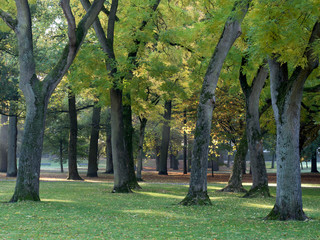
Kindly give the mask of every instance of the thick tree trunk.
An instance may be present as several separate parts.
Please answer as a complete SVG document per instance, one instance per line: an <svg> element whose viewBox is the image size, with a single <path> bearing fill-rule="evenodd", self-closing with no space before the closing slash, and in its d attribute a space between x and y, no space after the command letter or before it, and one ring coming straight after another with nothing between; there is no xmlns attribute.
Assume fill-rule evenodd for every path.
<svg viewBox="0 0 320 240"><path fill-rule="evenodd" d="M16 156L17 144L17 133L18 135L17 128L17 123L18 121L17 116L10 116L9 119L9 127L8 146L8 162L7 173L7 177L16 177L17 175L17 160ZM13 114L13 112L10 113Z"/></svg>
<svg viewBox="0 0 320 240"><path fill-rule="evenodd" d="M112 152L111 135L111 110L112 109L108 108L106 124L106 173L108 174L112 174L114 173L113 166Z"/></svg>
<svg viewBox="0 0 320 240"><path fill-rule="evenodd" d="M111 126L112 134L111 132L112 140L112 148L114 171L114 184L113 193L127 193L131 192L129 184L129 174L127 161L128 157L128 154L125 147L124 132L123 116L122 103L122 90L112 88L110 91L111 105Z"/></svg>
<svg viewBox="0 0 320 240"><path fill-rule="evenodd" d="M4 115L1 115L0 137L0 172L7 172L8 160L8 125L7 120L8 122L8 116Z"/></svg>
<svg viewBox="0 0 320 240"><path fill-rule="evenodd" d="M124 126L124 130L125 138L124 136L125 142L125 146L127 153L128 151L128 156L127 160L129 175L129 185L131 189L141 189L141 188L138 183L137 180L135 173L134 161L133 156L133 137L134 129L132 125L132 117L131 102L131 98L130 94L126 94L127 102L128 100L129 104L124 104L123 109Z"/></svg>
<svg viewBox="0 0 320 240"><path fill-rule="evenodd" d="M68 179L71 180L83 180L80 176L78 172L77 163L77 135L78 131L77 120L76 101L75 96L70 89L68 99L69 109L70 129L69 139L68 152Z"/></svg>
<svg viewBox="0 0 320 240"><path fill-rule="evenodd" d="M165 122L163 123L162 132L161 148L160 153L159 171L158 174L161 175L168 175L167 168L168 151L169 147L170 135L170 127L169 123L171 119L171 115L172 101L170 100L166 100L165 103L165 111L164 116Z"/></svg>
<svg viewBox="0 0 320 240"><path fill-rule="evenodd" d="M247 152L248 152L248 147L246 131L245 131L240 141L236 152L231 174L228 182L227 186L220 191L225 192L247 192L244 188L242 184L242 162L245 161Z"/></svg>
<svg viewBox="0 0 320 240"><path fill-rule="evenodd" d="M143 158L144 154L143 149L144 138L145 130L147 122L147 119L145 118L140 119L139 117L140 121L140 125L139 140L138 158L137 169L137 180L139 181L143 181L142 176L143 162Z"/></svg>
<svg viewBox="0 0 320 240"><path fill-rule="evenodd" d="M303 87L305 81L305 76L303 76L304 79L296 79L297 83L294 85L289 85L287 65L279 63L274 59L269 60L272 101L272 105L276 121L277 131L276 159L277 163L277 187L276 202L273 209L266 218L268 219L291 220L305 220L306 216L303 211L301 185L300 166L299 143L300 117L300 110ZM284 84L287 84L285 89L283 89Z"/></svg>
<svg viewBox="0 0 320 240"><path fill-rule="evenodd" d="M205 76L200 97L197 114L197 120L193 147L192 158L191 174L189 190L187 195L181 204L186 205L203 205L212 204L207 193L207 179L208 157L208 148L210 140L210 136L212 119L212 114L215 103L215 92L221 70L225 59L231 47L235 41L241 34L241 23L249 7L248 1L242 1L243 4L238 2L236 3L233 11L240 13L238 14L231 13L235 16L229 18L226 23L222 34L211 59Z"/></svg>
<svg viewBox="0 0 320 240"><path fill-rule="evenodd" d="M259 120L259 103L260 95L266 79L268 75L268 72L266 68L262 66L259 69L255 78L254 78L251 86L249 86L247 82L246 75L242 73L242 68L240 74L240 81L243 93L244 93L246 101L246 126L247 138L249 153L250 164L252 173L252 186L250 190L244 197L270 197L270 194L268 184L268 178L265 163L263 152L263 148L262 137ZM243 68L246 61L243 57L242 66Z"/></svg>
<svg viewBox="0 0 320 240"><path fill-rule="evenodd" d="M15 190L14 194L10 201L11 202L23 201L24 200L40 201L39 192L39 185L40 169L42 150L43 137L44 133L45 119L45 114L47 103L44 99L38 96L36 101L30 108L30 105L27 105L27 112L26 116L24 129L24 133L21 146L18 171Z"/></svg>
<svg viewBox="0 0 320 240"><path fill-rule="evenodd" d="M98 177L98 145L99 135L100 123L101 107L95 105L99 104L96 102L94 107L93 109L92 118L91 135L90 140L89 155L88 164L87 177Z"/></svg>

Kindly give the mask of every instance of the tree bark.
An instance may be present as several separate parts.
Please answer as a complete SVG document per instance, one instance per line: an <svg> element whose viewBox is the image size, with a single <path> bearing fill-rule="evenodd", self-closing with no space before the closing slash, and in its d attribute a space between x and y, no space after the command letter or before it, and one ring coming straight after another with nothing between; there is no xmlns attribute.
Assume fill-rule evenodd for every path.
<svg viewBox="0 0 320 240"><path fill-rule="evenodd" d="M155 158L156 162L156 171L159 171L160 167L160 154L161 146L158 146L158 144L155 148L155 152L156 160Z"/></svg>
<svg viewBox="0 0 320 240"><path fill-rule="evenodd" d="M137 172L137 180L139 181L143 181L142 177L143 159L144 154L143 149L144 138L145 130L147 122L147 119L145 118L139 118L140 122L139 142L138 155Z"/></svg>
<svg viewBox="0 0 320 240"><path fill-rule="evenodd" d="M288 68L287 63L279 63L275 57L268 60L270 70L270 74L272 105L276 122L277 130L276 160L277 162L277 189L276 202L273 209L265 219L294 220L304 220L307 218L303 210L302 202L301 181L301 173L299 165L300 161L299 141L300 123L300 110L304 84L308 77L314 69L318 67L319 60L315 55L313 51L312 44L320 38L320 22L316 22L314 26L310 37L309 42L304 54L306 58L306 66L303 68L299 66L295 68L289 79L288 72Z"/></svg>
<svg viewBox="0 0 320 240"><path fill-rule="evenodd" d="M205 75L199 102L197 113L197 120L193 147L192 158L191 174L189 190L187 195L181 204L186 205L205 205L212 204L207 193L207 179L208 157L208 148L210 140L210 136L212 119L212 114L215 103L215 92L221 70L225 59L231 47L235 41L241 34L241 23L248 9L250 1L241 1L235 3L232 15L227 21L209 64L207 71ZM234 14L235 12L240 14Z"/></svg>
<svg viewBox="0 0 320 240"><path fill-rule="evenodd" d="M260 95L264 85L266 79L268 75L267 69L263 66L260 67L255 77L252 82L251 86L248 85L246 75L242 73L242 69L245 65L246 61L245 56L242 61L242 66L240 72L240 81L241 87L245 97L246 103L246 122L247 142L248 144L250 164L252 173L252 188L248 191L244 197L270 197L270 194L268 184L268 179L264 157L263 152L263 148L262 135L259 121L260 117L259 112L259 103Z"/></svg>
<svg viewBox="0 0 320 240"><path fill-rule="evenodd" d="M60 157L59 155L60 169L61 173L65 172L64 171L63 164L63 141L64 140L60 139L59 144L59 153Z"/></svg>
<svg viewBox="0 0 320 240"><path fill-rule="evenodd" d="M114 187L113 192L117 192L122 193L122 192L127 193L131 192L129 184L129 174L127 160L128 154L125 147L124 136L124 131L122 103L122 91L118 89L113 89L113 87L110 91L111 99L111 126L112 134L111 132L112 140L112 149L114 169Z"/></svg>
<svg viewBox="0 0 320 240"><path fill-rule="evenodd" d="M311 161L311 173L319 173L319 171L317 169L317 154L316 149L312 152Z"/></svg>
<svg viewBox="0 0 320 240"><path fill-rule="evenodd" d="M68 102L69 106L70 131L69 137L68 154L68 180L83 180L80 176L78 172L77 163L77 137L78 129L77 118L76 103L76 99L74 94L69 90Z"/></svg>
<svg viewBox="0 0 320 240"><path fill-rule="evenodd" d="M99 103L97 101L93 109L92 118L91 135L90 140L89 155L88 164L87 177L98 177L98 145L99 135L100 123L101 107L96 105Z"/></svg>
<svg viewBox="0 0 320 240"><path fill-rule="evenodd" d="M171 119L171 115L172 101L170 100L166 100L165 103L165 109L164 118L165 122L163 123L162 132L161 148L160 153L159 171L158 174L161 175L168 175L167 168L168 151L169 147L170 135L170 127L169 123Z"/></svg>
<svg viewBox="0 0 320 240"><path fill-rule="evenodd" d="M0 172L7 172L8 160L8 127L7 123L8 119L8 116L4 115L1 115L0 141Z"/></svg>
<svg viewBox="0 0 320 240"><path fill-rule="evenodd" d="M113 166L112 150L111 137L111 110L109 107L107 112L106 129L106 166L106 173L108 174L112 174L114 173Z"/></svg>
<svg viewBox="0 0 320 240"><path fill-rule="evenodd" d="M240 141L236 152L231 174L228 182L227 186L220 191L225 192L248 192L244 188L242 184L242 162L245 161L248 150L247 135L245 130Z"/></svg>
<svg viewBox="0 0 320 240"><path fill-rule="evenodd" d="M17 127L17 123L18 121L17 116L13 115L14 114L14 108L11 104L10 107L10 114L12 114L12 116L9 117L9 127L8 146L8 162L7 173L7 177L16 177L17 175L17 159L16 155L17 145L17 133L18 135Z"/></svg>
<svg viewBox="0 0 320 240"><path fill-rule="evenodd" d="M183 174L187 174L187 146L188 148L187 133L185 128L184 131L184 136L183 153ZM184 126L186 129L187 117L187 113L185 109L184 111Z"/></svg>
<svg viewBox="0 0 320 240"><path fill-rule="evenodd" d="M130 94L126 94L126 98L129 103L130 104L124 104L123 109L124 109L123 113L124 123L125 145L126 149L128 152L128 157L127 161L129 174L129 185L131 189L141 189L141 188L138 183L137 180L135 173L134 161L133 156L133 137L134 129L132 125L132 115L131 102L131 98Z"/></svg>

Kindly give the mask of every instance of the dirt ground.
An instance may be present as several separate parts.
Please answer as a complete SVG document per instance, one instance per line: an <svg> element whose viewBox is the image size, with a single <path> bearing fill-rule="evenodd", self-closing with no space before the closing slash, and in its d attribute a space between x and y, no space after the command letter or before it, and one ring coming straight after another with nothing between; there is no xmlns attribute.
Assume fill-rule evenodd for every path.
<svg viewBox="0 0 320 240"><path fill-rule="evenodd" d="M160 175L155 171L152 170L142 171L142 177L145 182L154 182L163 183L167 182L176 183L189 183L190 173L184 174L180 171L169 171L167 175ZM67 173L62 173L55 171L41 171L41 181L65 181L67 178ZM84 171L80 171L81 177L87 181L108 182L113 181L113 175L107 174L100 172L98 173L99 177L97 178L90 178L86 177L86 173ZM302 183L316 184L320 184L320 173L301 173L301 179ZM208 176L208 183L221 182L228 182L230 174L228 173L223 173L215 172L213 177L211 173ZM276 183L276 173L269 173L268 175L269 183ZM252 182L252 178L250 174L244 174L243 177L243 182L248 183ZM0 173L0 180L10 180L14 182L15 178L8 178L5 173Z"/></svg>

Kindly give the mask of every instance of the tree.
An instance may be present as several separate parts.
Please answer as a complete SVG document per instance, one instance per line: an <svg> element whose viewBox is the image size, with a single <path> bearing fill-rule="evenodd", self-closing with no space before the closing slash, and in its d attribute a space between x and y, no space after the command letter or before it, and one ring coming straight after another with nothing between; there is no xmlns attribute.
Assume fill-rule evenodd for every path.
<svg viewBox="0 0 320 240"><path fill-rule="evenodd" d="M0 139L0 172L7 172L8 160L8 140L7 142L8 136L8 116L4 115L1 115L1 120Z"/></svg>
<svg viewBox="0 0 320 240"><path fill-rule="evenodd" d="M304 220L307 218L302 207L301 179L300 172L299 132L300 128L300 109L304 83L313 70L318 67L318 56L314 54L314 49L312 45L320 38L320 22L317 21L312 30L308 45L303 55L306 60L305 66L298 66L294 68L290 77L288 74L288 62L282 62L278 55L273 55L269 60L271 86L272 102L277 128L277 146L276 150L277 168L277 195L274 207L267 217L267 219L292 220Z"/></svg>
<svg viewBox="0 0 320 240"><path fill-rule="evenodd" d="M269 197L270 195L268 185L268 178L265 163L263 152L263 148L262 135L260 127L259 118L260 120L259 111L259 104L260 94L265 83L265 81L268 75L268 72L265 66L260 66L257 73L252 82L250 87L248 83L247 76L244 70L246 60L244 57L242 60L242 68L240 72L240 81L241 87L245 97L246 103L246 130L250 161L251 165L252 177L253 181L252 186L250 190L244 197L261 196Z"/></svg>
<svg viewBox="0 0 320 240"><path fill-rule="evenodd" d="M27 110L25 124L25 129L21 147L18 176L14 195L10 201L15 202L22 200L28 200L39 201L39 187L40 167L45 119L48 102L52 93L70 66L89 28L101 10L104 0L98 0L94 1L93 6L83 18L77 26L68 0L62 0L61 5L68 23L68 30L69 43L66 45L60 58L53 69L41 80L39 78L36 73L36 68L33 44L32 18L28 1L24 0L16 0L17 19L15 19L7 12L0 10L0 16L11 29L15 31L18 41L20 72L20 81L19 85L25 97Z"/></svg>
<svg viewBox="0 0 320 240"><path fill-rule="evenodd" d="M241 34L241 23L249 7L249 1L237 1L231 15L228 19L224 27L224 29L214 51L204 78L197 115L197 121L195 133L195 138L193 146L191 169L191 176L189 190L187 196L182 200L181 204L186 205L204 205L211 204L210 200L207 194L207 177L208 155L208 149L210 138L210 134L213 108L215 103L215 91L223 63L230 49L234 42Z"/></svg>

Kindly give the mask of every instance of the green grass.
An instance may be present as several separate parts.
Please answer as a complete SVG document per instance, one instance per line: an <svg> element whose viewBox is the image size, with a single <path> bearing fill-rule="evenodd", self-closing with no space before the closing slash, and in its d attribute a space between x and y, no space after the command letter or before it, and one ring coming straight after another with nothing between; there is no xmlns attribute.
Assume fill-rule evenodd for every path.
<svg viewBox="0 0 320 240"><path fill-rule="evenodd" d="M320 188L303 188L304 209L307 215L314 220L306 222L294 222L264 221L263 217L267 215L273 206L275 198L263 199L247 199L239 198L239 195L215 192L224 185L218 184L209 185L208 188L213 206L197 207L185 207L177 204L186 194L188 187L184 185L142 183L143 189L132 194L111 194L112 184L108 183L66 182L41 182L41 202L22 202L13 204L1 203L0 228L0 239L152 239L320 239ZM11 181L1 181L0 201L4 202L10 199L15 183ZM271 192L275 196L275 188L271 188Z"/></svg>

